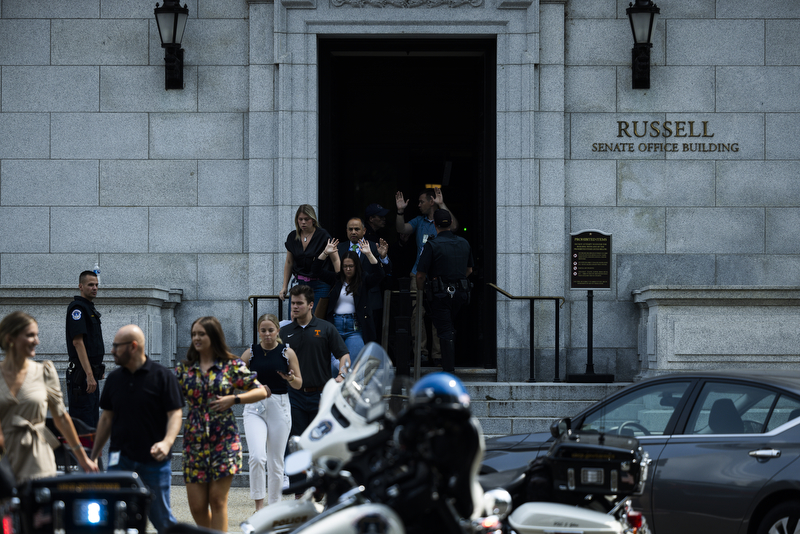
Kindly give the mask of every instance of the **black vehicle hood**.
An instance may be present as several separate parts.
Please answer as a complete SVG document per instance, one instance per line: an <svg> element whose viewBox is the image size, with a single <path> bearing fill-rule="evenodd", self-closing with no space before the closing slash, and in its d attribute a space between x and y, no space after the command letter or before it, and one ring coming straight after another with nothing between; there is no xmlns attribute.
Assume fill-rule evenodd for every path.
<svg viewBox="0 0 800 534"><path fill-rule="evenodd" d="M553 439L550 433L538 433L520 434L497 437L486 440L485 445L486 452L493 451L511 451L518 452L536 450L540 449Z"/></svg>

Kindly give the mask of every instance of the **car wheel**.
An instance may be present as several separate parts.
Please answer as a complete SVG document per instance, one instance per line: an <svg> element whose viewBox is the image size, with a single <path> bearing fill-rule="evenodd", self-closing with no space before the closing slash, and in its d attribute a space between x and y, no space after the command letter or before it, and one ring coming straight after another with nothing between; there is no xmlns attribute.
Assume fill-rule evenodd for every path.
<svg viewBox="0 0 800 534"><path fill-rule="evenodd" d="M758 534L800 534L800 501L787 501L776 506L766 514L759 526Z"/></svg>

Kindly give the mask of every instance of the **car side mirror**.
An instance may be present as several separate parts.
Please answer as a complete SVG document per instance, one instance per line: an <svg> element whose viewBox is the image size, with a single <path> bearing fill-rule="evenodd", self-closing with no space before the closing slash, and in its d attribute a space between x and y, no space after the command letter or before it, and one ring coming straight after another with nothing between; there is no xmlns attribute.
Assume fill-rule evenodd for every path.
<svg viewBox="0 0 800 534"><path fill-rule="evenodd" d="M554 422L550 427L551 434L554 438L558 438L562 435L571 431L571 418L564 418Z"/></svg>

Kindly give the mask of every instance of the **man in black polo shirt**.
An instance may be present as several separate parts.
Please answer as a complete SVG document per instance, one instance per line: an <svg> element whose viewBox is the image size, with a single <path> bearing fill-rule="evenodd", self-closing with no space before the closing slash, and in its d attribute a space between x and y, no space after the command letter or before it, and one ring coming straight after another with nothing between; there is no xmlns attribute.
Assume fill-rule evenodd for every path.
<svg viewBox="0 0 800 534"><path fill-rule="evenodd" d="M92 271L83 271L79 277L79 295L75 296L68 308L66 318L66 342L69 361L66 377L68 408L71 417L82 421L92 428L97 426L99 415L99 388L98 381L102 379L104 371L103 358L105 350L101 327L100 314L94 306L93 301L97 296L99 285L97 275Z"/></svg>
<svg viewBox="0 0 800 534"><path fill-rule="evenodd" d="M118 331L111 346L115 362L119 367L108 376L100 401L102 411L91 457L96 460L102 453L103 445L111 438L108 465L110 470L135 471L154 495L148 516L160 534L177 522L170 509L171 461L171 449L181 427L183 399L174 373L146 356L144 352L145 338L141 329L135 325L127 325Z"/></svg>
<svg viewBox="0 0 800 534"><path fill-rule="evenodd" d="M336 378L337 383L342 381L350 365L350 354L341 336L334 325L325 320L316 317L312 314L314 297L313 289L307 285L297 285L290 289L292 322L280 329L280 337L287 347L291 347L296 352L304 384L300 390L289 389L292 420L290 436L299 436L318 414L321 391L331 375L331 353L339 360L340 373ZM294 482L300 477L294 476L289 479Z"/></svg>
<svg viewBox="0 0 800 534"><path fill-rule="evenodd" d="M340 373L336 379L338 383L342 381L350 364L350 354L341 336L334 325L313 315L313 289L306 285L297 285L290 289L292 322L280 329L280 336L284 343L293 349L297 355L301 373L304 383L300 390L289 390L292 416L291 435L300 435L316 416L322 389L331 376L331 353L339 360Z"/></svg>

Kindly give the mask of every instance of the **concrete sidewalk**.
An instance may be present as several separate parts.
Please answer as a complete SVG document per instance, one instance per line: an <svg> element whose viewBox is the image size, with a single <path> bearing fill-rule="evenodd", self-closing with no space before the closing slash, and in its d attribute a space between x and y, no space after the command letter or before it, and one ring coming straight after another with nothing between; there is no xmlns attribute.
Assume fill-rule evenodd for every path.
<svg viewBox="0 0 800 534"><path fill-rule="evenodd" d="M241 529L239 525L245 520L255 513L255 506L254 501L250 499L249 488L243 487L232 487L229 494L228 505L228 527L227 532L232 533L242 533ZM179 486L173 485L171 491L171 505L173 513L179 522L193 525L194 523L189 509L185 486ZM147 532L155 534L156 530L149 522ZM293 499L293 496L288 496L284 499Z"/></svg>

